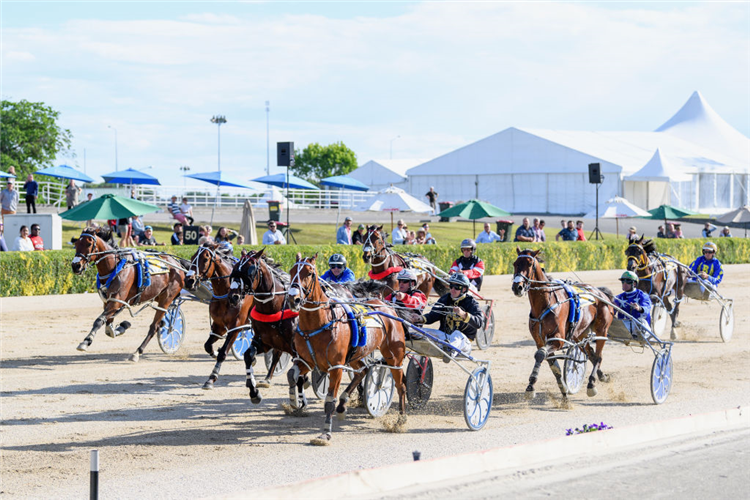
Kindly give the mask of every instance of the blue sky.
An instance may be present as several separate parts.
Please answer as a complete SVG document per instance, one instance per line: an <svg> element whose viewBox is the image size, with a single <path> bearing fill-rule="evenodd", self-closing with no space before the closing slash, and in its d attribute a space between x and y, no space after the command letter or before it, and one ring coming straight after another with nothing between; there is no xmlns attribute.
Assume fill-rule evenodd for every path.
<svg viewBox="0 0 750 500"><path fill-rule="evenodd" d="M222 127L222 168L241 180L264 175L266 162L266 99L271 102L270 124L271 164L275 141L294 140L297 146L342 141L355 151L360 161L388 157L392 138L394 158L432 158L511 126L579 130L654 130L678 110L694 90L700 90L714 109L743 134L750 136L750 3L556 3L284 2L262 3L205 2L2 2L1 92L4 99L42 101L62 112L61 125L72 130L77 159L60 159L82 167L85 148L87 173L97 175L114 170L114 134L110 126L117 128L119 169L148 167L166 184L182 184L179 165L189 165L192 173L217 169L217 127L208 121L215 114L226 115L228 123Z"/></svg>

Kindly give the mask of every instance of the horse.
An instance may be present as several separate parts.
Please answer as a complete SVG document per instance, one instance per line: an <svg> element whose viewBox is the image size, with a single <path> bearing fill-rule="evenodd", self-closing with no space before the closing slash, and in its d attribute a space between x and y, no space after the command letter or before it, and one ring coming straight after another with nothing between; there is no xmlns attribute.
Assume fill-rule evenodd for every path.
<svg viewBox="0 0 750 500"><path fill-rule="evenodd" d="M334 409L340 420L344 418L347 411L346 405L352 392L364 377L366 365L362 360L376 350L380 351L386 365L390 367L399 397L399 422L402 426L406 420L406 388L401 368L405 354L405 332L401 323L385 316L373 316L369 321L359 318L365 322L366 339L361 338L358 325L352 324L343 305L329 299L321 287L316 270L317 252L313 257L303 258L299 255L290 272L291 283L286 298L292 310L299 311L299 323L293 340L298 356L288 374L290 389L290 401L293 408L303 408L306 404L303 391L303 378L306 373L316 368L323 373L328 372L330 377L329 389L325 399L325 422L322 433L310 443L316 445L325 445L330 443L332 436L332 420ZM335 404L344 368L349 364L355 371L354 378ZM395 312L383 300L371 299L361 303L395 317ZM357 337L360 342L353 342Z"/></svg>
<svg viewBox="0 0 750 500"><path fill-rule="evenodd" d="M248 324L250 311L253 304L253 297L248 297L240 302L233 303L229 300L230 284L230 275L232 271L233 265L222 257L221 245L214 243L204 243L193 255L186 279L186 287L188 291L194 292L201 281L212 280L212 298L208 308L211 319L211 333L204 344L204 350L217 360L209 377L202 387L206 390L213 389L215 383L218 379L222 364L226 359L227 354L239 334L242 325ZM218 351L214 351L213 345L219 338L225 338L224 342Z"/></svg>
<svg viewBox="0 0 750 500"><path fill-rule="evenodd" d="M98 291L104 303L104 312L97 317L90 332L78 346L77 350L86 351L91 345L98 330L106 324L105 333L112 338L122 335L132 325L127 321L121 322L114 330L111 325L115 316L127 307L157 301L158 307L152 306L156 311L146 337L136 351L131 355L130 360L136 363L159 328L169 306L180 293L184 286L185 275L184 268L187 262L172 256L161 254L158 259L168 268L168 272L150 275L150 285L139 287L137 266L132 251L120 249L106 240L112 240L112 233L110 229L89 227L84 230L75 244L75 255L71 263L72 271L80 276L92 262L98 270L97 282L102 284Z"/></svg>
<svg viewBox="0 0 750 500"><path fill-rule="evenodd" d="M680 303L683 299L685 289L688 279L688 271L686 267L670 263L671 255L665 259L661 258L656 249L655 243L650 239L645 239L642 235L641 238L627 247L625 253L627 260L627 270L636 272L638 276L638 288L652 296L659 297L654 303L663 302L671 318L671 325L670 336L673 341L678 337L675 328L680 325L677 320ZM675 293L674 309L670 302L670 296Z"/></svg>
<svg viewBox="0 0 750 500"><path fill-rule="evenodd" d="M553 352L566 346L564 340L579 343L588 335L589 330L593 330L600 339L594 341L597 349L593 350L590 343L586 343L585 348L593 367L587 386L587 396L592 397L597 394L594 372L601 382L608 382L610 377L601 370L602 353L609 327L614 318L614 309L611 304L614 299L612 292L605 288L597 288L583 284L574 284L576 298L572 298L566 290L567 284L557 280L553 281L543 270L538 256L541 250L522 250L517 247L517 258L514 264L513 293L520 298L528 292L531 309L529 320L529 330L536 344L535 362L525 394L527 399L533 399L535 392L534 388L542 361L546 359L555 377L564 401L567 401L567 388L562 377L562 372ZM571 310L575 305L576 300L581 302L577 322L569 324Z"/></svg>
<svg viewBox="0 0 750 500"><path fill-rule="evenodd" d="M410 261L389 248L382 233L383 226L370 225L363 244L362 260L373 268L368 272L370 278L384 283L383 297L398 290L397 275L400 270L413 267ZM427 297L434 286L436 291L440 295L448 292L447 287L430 272L423 272L419 269L415 269L417 276L417 284L416 288L423 292Z"/></svg>
<svg viewBox="0 0 750 500"><path fill-rule="evenodd" d="M229 293L229 303L238 304L252 296L253 306L249 312L254 334L250 347L243 353L246 370L246 383L252 403L261 404L262 398L258 388L270 387L270 381L283 351L295 356L293 338L299 314L285 307L285 295L290 280L275 267L271 267L264 258L264 248L256 252L244 253L231 272L232 284ZM253 370L257 354L266 352L273 350L273 360L265 380L260 383L256 383Z"/></svg>

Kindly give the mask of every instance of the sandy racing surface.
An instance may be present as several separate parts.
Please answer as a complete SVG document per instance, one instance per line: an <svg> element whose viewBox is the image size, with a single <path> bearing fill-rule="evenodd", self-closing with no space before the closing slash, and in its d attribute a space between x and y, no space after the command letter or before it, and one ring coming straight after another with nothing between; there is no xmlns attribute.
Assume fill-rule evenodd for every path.
<svg viewBox="0 0 750 500"><path fill-rule="evenodd" d="M127 361L146 333L151 313L139 316L125 335L113 340L100 331L87 354L75 351L102 307L96 295L81 295L1 299L0 303L2 406L2 493L12 498L81 498L88 494L89 450L100 449L102 497L110 498L162 498L197 497L235 493L360 468L409 461L414 449L427 458L563 436L566 428L603 421L612 427L746 405L750 401L749 332L750 265L726 266L722 293L735 299L735 328L733 342L724 345L718 335L719 305L683 302L681 339L674 348L675 383L667 402L659 407L652 403L649 390L652 353L639 354L615 342L605 347L603 369L613 377L609 384L598 384L599 395L588 399L584 389L572 398L571 408L560 408L558 389L546 363L542 368L535 401L528 403L523 398L535 350L527 329L528 299L512 296L509 276L487 277L483 295L497 299L495 345L489 350L473 354L490 359L495 393L492 417L481 432L468 432L460 409L467 376L456 368L434 359L435 385L430 403L423 411L410 413L404 434L385 431L395 412L378 421L368 416L363 408L354 408L343 423L335 422L332 446L320 448L307 445L323 424L323 404L308 390L311 406L308 417L285 416L280 405L288 400L285 377L278 378L270 389L263 390L264 403L253 406L244 387L244 364L230 357L213 392L200 389L215 364L201 349L208 332L208 306L186 303L187 341L179 353L168 358L153 340L137 365ZM581 280L618 291L617 271L578 272Z"/></svg>

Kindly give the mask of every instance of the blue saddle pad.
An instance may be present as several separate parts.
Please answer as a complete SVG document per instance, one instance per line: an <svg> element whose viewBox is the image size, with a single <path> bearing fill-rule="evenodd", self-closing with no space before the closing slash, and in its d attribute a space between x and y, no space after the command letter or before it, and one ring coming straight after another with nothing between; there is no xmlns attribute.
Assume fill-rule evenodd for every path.
<svg viewBox="0 0 750 500"><path fill-rule="evenodd" d="M364 347L367 343L367 329L365 324L361 324L357 321L355 313L349 304L343 303L338 299L333 297L330 299L343 307L347 315L352 334L351 347Z"/></svg>
<svg viewBox="0 0 750 500"><path fill-rule="evenodd" d="M568 322L575 324L580 320L580 299L578 293L567 283L563 283L563 287L570 300L571 304L569 308L569 313Z"/></svg>

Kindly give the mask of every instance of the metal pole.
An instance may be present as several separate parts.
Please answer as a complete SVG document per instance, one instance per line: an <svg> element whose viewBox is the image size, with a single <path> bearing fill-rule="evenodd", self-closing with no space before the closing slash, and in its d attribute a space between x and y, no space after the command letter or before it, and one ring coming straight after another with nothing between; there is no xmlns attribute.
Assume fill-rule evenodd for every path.
<svg viewBox="0 0 750 500"><path fill-rule="evenodd" d="M218 126L218 169L219 173L221 171L220 164L220 130L221 124L219 121Z"/></svg>
<svg viewBox="0 0 750 500"><path fill-rule="evenodd" d="M270 134L269 121L270 105L270 101L265 101L267 120L267 175L270 175Z"/></svg>
<svg viewBox="0 0 750 500"><path fill-rule="evenodd" d="M90 500L98 500L99 496L99 454L98 450L91 450L90 455Z"/></svg>

